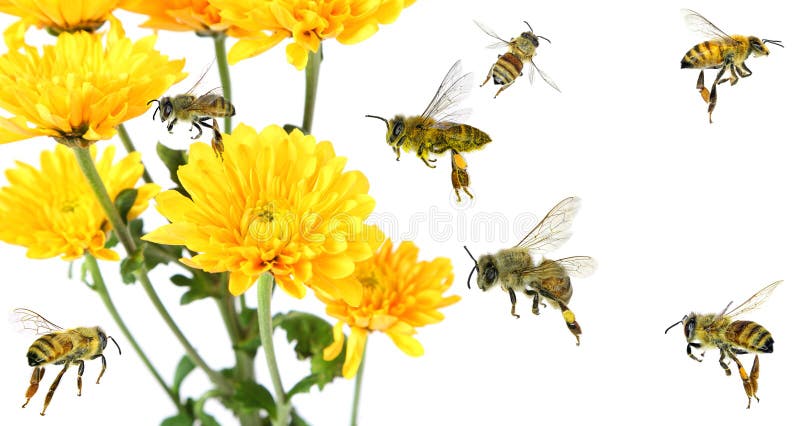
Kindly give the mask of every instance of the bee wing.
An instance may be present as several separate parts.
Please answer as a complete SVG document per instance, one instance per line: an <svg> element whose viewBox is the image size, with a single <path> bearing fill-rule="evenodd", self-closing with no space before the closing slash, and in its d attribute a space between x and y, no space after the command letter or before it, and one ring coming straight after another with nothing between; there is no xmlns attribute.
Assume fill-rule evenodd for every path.
<svg viewBox="0 0 800 426"><path fill-rule="evenodd" d="M570 197L563 200L550 210L547 214L516 246L526 248L535 253L541 254L554 250L559 247L570 238L571 234L569 231L580 204L580 199L576 197Z"/></svg>
<svg viewBox="0 0 800 426"><path fill-rule="evenodd" d="M529 80L532 85L535 73L538 72L546 83L547 83L558 92L561 92L555 82L545 73L532 61L530 62L533 69L534 67L535 72L532 71L529 76Z"/></svg>
<svg viewBox="0 0 800 426"><path fill-rule="evenodd" d="M202 74L190 89L184 93L190 94L194 94L194 93L198 88L210 69L212 64L209 64L206 68Z"/></svg>
<svg viewBox="0 0 800 426"><path fill-rule="evenodd" d="M770 296L776 287L784 281L780 280L768 285L760 290L744 302L727 313L728 316L733 317L759 308Z"/></svg>
<svg viewBox="0 0 800 426"><path fill-rule="evenodd" d="M31 310L24 308L17 308L12 311L10 321L19 327L19 331L29 331L38 335L42 335L58 331L64 330L63 328L49 321L39 314Z"/></svg>
<svg viewBox="0 0 800 426"><path fill-rule="evenodd" d="M421 116L426 119L429 118L435 122L454 120L456 118L463 118L469 111L465 109L456 110L452 109L464 98L468 95L472 85L472 73L461 74L461 60L455 62L446 75L440 85L437 91Z"/></svg>
<svg viewBox="0 0 800 426"><path fill-rule="evenodd" d="M597 268L597 262L592 257L586 256L572 256L574 257L563 258L555 261L566 271L569 276L574 277L583 278L592 275Z"/></svg>
<svg viewBox="0 0 800 426"><path fill-rule="evenodd" d="M221 88L217 87L196 98L192 103L185 108L186 110L193 111L204 111L207 107L214 106L219 98L222 97L222 93Z"/></svg>
<svg viewBox="0 0 800 426"><path fill-rule="evenodd" d="M713 38L719 38L729 42L738 43L735 39L731 38L730 36L697 12L689 9L681 9L687 26L692 30Z"/></svg>
<svg viewBox="0 0 800 426"><path fill-rule="evenodd" d="M501 37L494 31L490 28L484 24L476 20L472 21L485 33L491 37L497 39L498 42L488 45L487 48L495 48L508 46L511 43Z"/></svg>

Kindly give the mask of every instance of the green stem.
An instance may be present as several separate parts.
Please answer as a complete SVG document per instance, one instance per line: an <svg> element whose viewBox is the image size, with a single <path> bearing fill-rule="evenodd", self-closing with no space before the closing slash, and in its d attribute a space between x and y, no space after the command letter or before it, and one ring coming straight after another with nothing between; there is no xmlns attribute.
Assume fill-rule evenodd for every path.
<svg viewBox="0 0 800 426"><path fill-rule="evenodd" d="M118 124L117 129L118 133L123 145L128 153L131 153L136 151L131 138L129 134L123 124ZM154 183L149 173L146 168L144 168L143 175L143 180L147 183Z"/></svg>
<svg viewBox="0 0 800 426"><path fill-rule="evenodd" d="M214 42L216 58L220 80L224 98L229 102L232 102L232 92L230 75L225 44L226 36L224 33L217 33L213 38ZM224 118L224 132L230 134L232 129L232 117L229 116Z"/></svg>
<svg viewBox="0 0 800 426"><path fill-rule="evenodd" d="M123 245L128 256L132 258L140 257L139 248L112 201L98 173L88 148L74 147L74 151L77 161L98 201L111 224L118 239ZM169 314L155 291L143 266L136 273L137 278L157 311L183 347L188 357L207 374L211 381L226 393L232 392L232 386L221 374L211 369L203 360L189 342Z"/></svg>
<svg viewBox="0 0 800 426"><path fill-rule="evenodd" d="M253 357L244 350L236 347L241 344L244 336L238 321L234 304L234 297L229 294L227 294L216 300L221 315L233 347L235 358L234 376L239 384L250 381L254 381L255 377ZM261 420L257 412L238 412L241 426L257 426L261 424Z"/></svg>
<svg viewBox="0 0 800 426"><path fill-rule="evenodd" d="M304 112L302 125L302 129L305 134L310 134L312 129L315 106L321 61L322 61L322 45L321 43L317 52L310 52L307 64L305 70L306 75L305 94Z"/></svg>
<svg viewBox="0 0 800 426"><path fill-rule="evenodd" d="M86 264L92 277L92 289L97 292L105 306L115 321L118 327L128 340L149 371L154 377L162 388L168 395L179 411L183 411L184 409L180 402L179 396L174 392L171 389L160 375L142 349L124 322L111 299L107 288L96 260L92 255L86 253L85 258Z"/></svg>
<svg viewBox="0 0 800 426"><path fill-rule="evenodd" d="M271 273L267 272L260 276L257 283L258 313L259 331L271 380L273 384L277 412L273 424L276 426L287 426L290 409L281 381L276 359L273 340L273 327L271 309L271 304L272 292L274 284L274 278Z"/></svg>
<svg viewBox="0 0 800 426"><path fill-rule="evenodd" d="M354 393L351 414L350 426L356 426L358 417L359 406L361 393L362 382L364 373L366 356L366 340L365 342L362 357L356 376L355 381Z"/></svg>

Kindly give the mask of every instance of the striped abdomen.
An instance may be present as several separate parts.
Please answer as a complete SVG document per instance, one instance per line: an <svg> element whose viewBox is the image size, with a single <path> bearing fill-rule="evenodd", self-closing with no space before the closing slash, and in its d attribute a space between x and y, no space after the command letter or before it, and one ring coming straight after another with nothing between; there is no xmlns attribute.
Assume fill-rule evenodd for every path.
<svg viewBox="0 0 800 426"><path fill-rule="evenodd" d="M28 362L29 366L36 366L49 363L55 363L72 352L75 346L71 338L63 333L52 333L39 337L29 348L27 354Z"/></svg>
<svg viewBox="0 0 800 426"><path fill-rule="evenodd" d="M537 266L536 278L539 280L538 285L534 284L542 294L548 297L553 298L566 304L570 301L573 291L570 278L562 267L555 261L547 259L543 259L540 265Z"/></svg>
<svg viewBox="0 0 800 426"><path fill-rule="evenodd" d="M499 57L492 69L492 75L494 83L500 85L505 85L514 81L522 73L523 64L519 57L510 52L507 52Z"/></svg>
<svg viewBox="0 0 800 426"><path fill-rule="evenodd" d="M443 129L431 129L426 136L426 143L432 153L443 153L450 149L462 152L473 151L492 141L488 134L474 127L464 124L453 124ZM445 125L448 123L440 123L440 125Z"/></svg>
<svg viewBox="0 0 800 426"><path fill-rule="evenodd" d="M733 321L727 328L725 332L725 336L727 340L742 348L752 352L770 353L773 352L773 347L774 341L770 332L760 325L751 321Z"/></svg>

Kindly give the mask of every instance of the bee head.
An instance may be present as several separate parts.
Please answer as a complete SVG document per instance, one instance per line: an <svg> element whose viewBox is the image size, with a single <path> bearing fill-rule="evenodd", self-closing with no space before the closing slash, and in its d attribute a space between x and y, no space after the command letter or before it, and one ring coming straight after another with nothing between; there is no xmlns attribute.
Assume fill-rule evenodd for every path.
<svg viewBox="0 0 800 426"><path fill-rule="evenodd" d="M750 36L749 40L754 56L769 55L769 51L765 44L770 43L781 47L785 47L780 43L782 42L777 40L763 39L759 39L756 37Z"/></svg>
<svg viewBox="0 0 800 426"><path fill-rule="evenodd" d="M684 333L687 340L691 340L695 333L697 319L697 315L693 312L692 314L684 316L682 320L675 323L670 326L665 330L665 334L671 329L675 326L679 324L683 324L684 328Z"/></svg>
<svg viewBox="0 0 800 426"><path fill-rule="evenodd" d="M387 128L386 140L388 144L397 150L400 146L405 138L403 137L405 130L404 118L399 115L390 120L377 116L371 115L366 115L366 117L375 118L381 120L386 124Z"/></svg>
<svg viewBox="0 0 800 426"><path fill-rule="evenodd" d="M478 275L477 280L478 286L481 290L485 291L497 284L499 275L494 257L490 255L484 255L479 258L477 265L477 269Z"/></svg>
<svg viewBox="0 0 800 426"><path fill-rule="evenodd" d="M152 117L154 121L156 117L156 114L160 112L160 117L162 122L166 121L173 113L173 107L172 102L169 97L164 96L159 100L154 99L149 101L147 104L148 106L155 101L158 105Z"/></svg>
<svg viewBox="0 0 800 426"><path fill-rule="evenodd" d="M538 48L539 44L539 38L543 39L550 43L550 40L543 36L539 36L535 35L530 25L527 21L523 21L528 27L530 31L528 32L523 32L520 36L531 42L533 46Z"/></svg>
<svg viewBox="0 0 800 426"><path fill-rule="evenodd" d="M110 339L115 345L118 349L120 356L121 354L121 350L119 346L113 337L109 336L99 327L96 328L96 329L98 336L98 337L100 344L101 350L105 349L107 345L107 341Z"/></svg>

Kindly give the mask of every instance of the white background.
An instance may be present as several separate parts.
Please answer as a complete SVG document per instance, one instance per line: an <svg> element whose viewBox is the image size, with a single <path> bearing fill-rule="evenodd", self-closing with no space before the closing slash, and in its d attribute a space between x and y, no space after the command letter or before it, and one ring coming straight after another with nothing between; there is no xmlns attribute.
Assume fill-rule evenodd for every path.
<svg viewBox="0 0 800 426"><path fill-rule="evenodd" d="M797 192L797 12L790 3L710 1L679 5L650 2L463 2L420 1L367 41L350 47L326 41L313 135L334 142L336 151L369 177L377 206L374 217L394 239L414 239L424 258L451 257L457 277L451 291L464 299L445 311L446 321L418 330L426 352L420 359L403 355L383 334L370 336L360 418L363 425L446 424L584 424L600 420L634 424L718 423L723 424L786 424L796 417L798 373L797 262L799 204ZM66 326L100 324L121 343L123 356L107 350L108 369L100 386L93 383L100 363L87 362L83 397L75 396L75 369L67 373L44 419L38 415L47 388L58 370L52 366L28 409L20 409L30 373L24 355L33 338L2 327L0 414L6 424L155 424L175 412L93 293L67 275L68 264L60 260L28 261L22 248L2 245L3 308L29 307ZM526 76L493 100L497 86L475 88L468 104L474 111L468 123L487 131L494 140L483 151L467 154L475 201L460 206L451 202L448 162L432 171L408 153L398 163L384 141L385 125L364 115L420 114L447 70L458 58L479 84L500 51L483 48L492 41L471 22L477 18L508 39L527 29L524 20L554 44L541 44L536 61L564 91L558 94L539 79L531 87ZM466 290L465 281L472 264L461 247L466 243L476 255L513 245L537 219L562 198L575 194L584 200L571 241L552 256L592 255L601 265L593 277L574 280L575 294L570 305L583 329L582 346L576 347L557 310L546 307L538 318L528 313L528 300L520 301L520 320L510 317L508 297L500 291ZM766 307L745 317L765 325L775 337L775 353L761 355L760 401L749 410L739 377L725 377L712 350L703 364L689 360L680 328L665 336L664 329L691 311L718 312L731 300L738 304L766 284L785 279ZM698 71L679 69L681 55L704 38L687 30L681 18L680 6L696 9L728 32L782 40L787 48L769 46L774 54L746 62L754 74L733 88L721 85L714 124L709 125L704 105L694 87ZM285 63L284 43L263 55L232 66L236 120L257 127L301 121L304 74ZM182 351L139 288L113 282L116 264L104 263L113 299L157 367L169 381ZM180 291L166 281L171 271L156 270L157 292L203 357L215 368L231 366L234 360L213 302L206 300L179 308ZM348 422L353 381L340 380L324 390L294 399L304 417L316 425L339 425ZM158 47L175 58L188 54L189 77L170 92L186 90L213 58L212 41L163 31ZM148 113L126 124L157 181L170 185L153 149L157 139L181 146L183 126L170 139L161 123L151 121ZM17 159L38 165L38 151L54 147L51 140L29 140L0 147L0 167L7 170ZM279 360L287 388L303 375L304 364L297 363L279 331ZM278 291L274 310L324 311L312 296L297 302ZM182 390L195 398L207 389L207 381L196 371ZM149 32L133 27L143 18L119 13L134 39ZM271 387L259 352L258 378ZM229 425L235 421L217 406L218 420ZM148 229L164 221L151 211ZM752 355L740 357L749 370ZM207 78L213 88L215 67Z"/></svg>

